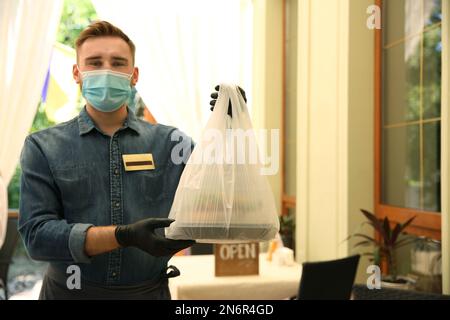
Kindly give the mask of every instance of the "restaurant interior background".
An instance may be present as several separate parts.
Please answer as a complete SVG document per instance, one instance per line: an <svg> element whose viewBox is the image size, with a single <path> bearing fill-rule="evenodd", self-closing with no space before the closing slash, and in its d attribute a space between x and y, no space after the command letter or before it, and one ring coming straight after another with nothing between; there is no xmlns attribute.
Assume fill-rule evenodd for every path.
<svg viewBox="0 0 450 320"><path fill-rule="evenodd" d="M179 127L195 138L209 116L209 95L216 84L224 79L238 84L247 91L254 128L280 129L280 170L269 179L281 217L281 233L286 246L294 248L296 262L337 259L361 251L355 248L358 239L345 240L356 231L373 238L374 232L359 209L375 213L380 218L388 217L393 223L416 217L405 231L416 238L396 252L398 274L417 276L419 254L427 254L435 259L422 276L419 289L450 294L450 237L449 208L450 172L449 53L450 35L449 30L450 4L448 0L260 0L127 1L127 7L119 0L63 0L35 6L35 10L18 8L17 17L7 19L0 13L1 22L15 24L13 37L30 33L20 24L45 24L46 43L52 43L44 55L26 64L33 72L26 84L37 103L7 119L7 106L18 106L29 100L16 96L8 101L3 93L14 87L5 83L0 85L0 169L8 187L9 217L16 217L18 213L20 170L17 161L25 134L68 120L79 112L83 104L79 90L72 80L71 71L75 56L74 39L92 20L105 19L122 28L137 43L137 65L141 67L141 78L137 88L150 111L158 122ZM46 264L30 260L19 240L9 272L8 281L12 294L29 289L41 277ZM25 60L16 42L8 48L0 46L0 74L13 79L13 71ZM363 257L358 269L357 282L366 283L369 258ZM374 5L381 7L381 30L367 24L378 14ZM19 119L25 131L6 134ZM5 67L5 56L15 63ZM33 45L44 45L27 39ZM5 160L7 154L14 158ZM42 84L37 91L36 83Z"/></svg>

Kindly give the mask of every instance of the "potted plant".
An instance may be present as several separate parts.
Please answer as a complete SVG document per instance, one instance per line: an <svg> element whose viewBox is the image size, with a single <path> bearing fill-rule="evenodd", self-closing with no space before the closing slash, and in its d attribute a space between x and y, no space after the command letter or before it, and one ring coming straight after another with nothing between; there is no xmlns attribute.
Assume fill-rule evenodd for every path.
<svg viewBox="0 0 450 320"><path fill-rule="evenodd" d="M294 215L289 213L290 214L281 215L280 218L280 230L279 232L284 245L285 246L291 249L294 249L294 240L295 224L295 220Z"/></svg>
<svg viewBox="0 0 450 320"><path fill-rule="evenodd" d="M400 248L414 242L412 237L399 238L401 234L405 234L404 230L408 227L415 218L415 216L402 223L397 223L394 225L387 216L383 219L377 218L374 214L362 209L361 210L362 214L366 217L367 221L362 224L368 224L374 229L376 236L372 237L361 233L355 233L350 235L348 239L353 238L358 238L362 241L355 243L354 248L369 247L373 248L373 252L365 252L361 255L371 256L371 260L375 265L382 266L386 274L382 278L382 287L391 287L407 289L410 288L411 282L408 278L399 276L397 270L396 251Z"/></svg>

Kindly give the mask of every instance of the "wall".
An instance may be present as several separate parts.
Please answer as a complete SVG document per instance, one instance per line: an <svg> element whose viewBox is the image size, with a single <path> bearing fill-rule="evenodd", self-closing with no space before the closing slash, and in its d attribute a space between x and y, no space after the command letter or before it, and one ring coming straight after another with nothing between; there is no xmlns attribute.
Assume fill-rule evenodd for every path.
<svg viewBox="0 0 450 320"><path fill-rule="evenodd" d="M343 240L363 222L359 208L373 210L373 91L374 32L366 28L366 9L374 1L364 0L300 0L298 11L298 78L297 153L298 162L297 175L297 230L296 239L299 250L298 261L328 260L351 254L351 244ZM362 262L358 279L363 282L366 262Z"/></svg>
<svg viewBox="0 0 450 320"><path fill-rule="evenodd" d="M253 97L252 120L255 128L272 129L280 129L282 117L282 63L283 45L282 34L283 30L282 17L282 1L278 0L254 0L254 47L253 54L254 58L253 65ZM269 182L272 188L278 208L278 212L280 212L281 204L281 162L277 174L272 176L268 176ZM278 142L281 146L281 131Z"/></svg>
<svg viewBox="0 0 450 320"><path fill-rule="evenodd" d="M359 210L362 208L373 212L374 208L374 58L374 31L367 28L366 21L368 17L366 13L367 7L374 3L370 0L350 0L349 7L349 23L348 28L349 32L348 73L349 71L348 86L348 134L346 138L348 142L348 183L347 206L344 210L348 210L348 232L353 233L365 220ZM357 279L358 282L365 282L367 277L365 270L369 264L367 258L361 262ZM373 236L373 229L366 228L364 232ZM356 242L352 241L347 251L351 252L351 246Z"/></svg>
<svg viewBox="0 0 450 320"><path fill-rule="evenodd" d="M285 168L286 172L285 183L285 191L288 196L295 196L296 191L297 149L297 137L296 133L297 127L297 65L298 53L297 49L298 27L298 0L286 0L286 59L285 90L286 111L285 118L285 134L284 138L285 152Z"/></svg>

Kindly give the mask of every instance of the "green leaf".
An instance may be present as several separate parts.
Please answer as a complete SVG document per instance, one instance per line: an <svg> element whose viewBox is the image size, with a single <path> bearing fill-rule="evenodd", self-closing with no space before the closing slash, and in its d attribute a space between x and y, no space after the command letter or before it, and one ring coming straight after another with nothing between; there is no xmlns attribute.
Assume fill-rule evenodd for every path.
<svg viewBox="0 0 450 320"><path fill-rule="evenodd" d="M378 218L373 214L363 209L360 209L361 211L364 215L370 222L374 229L381 233L382 231L382 227L380 222Z"/></svg>
<svg viewBox="0 0 450 320"><path fill-rule="evenodd" d="M361 253L361 256L372 256L373 258L374 254L373 252L367 252L365 253Z"/></svg>
<svg viewBox="0 0 450 320"><path fill-rule="evenodd" d="M409 244L415 243L416 239L404 239L400 241L393 246L394 249L395 247L395 249L403 247Z"/></svg>
<svg viewBox="0 0 450 320"><path fill-rule="evenodd" d="M355 247L355 248L359 246L367 246L371 244L371 241L365 240L360 242L359 242L353 246Z"/></svg>
<svg viewBox="0 0 450 320"><path fill-rule="evenodd" d="M374 243L378 243L377 242L375 239L364 234L358 233L357 233L352 236L356 237L360 237L368 240Z"/></svg>
<svg viewBox="0 0 450 320"><path fill-rule="evenodd" d="M389 245L391 236L391 231L389 219L386 216L383 221L383 232L382 236L384 240L385 245Z"/></svg>
<svg viewBox="0 0 450 320"><path fill-rule="evenodd" d="M406 223L401 224L401 232L403 232L412 222L416 217L417 216L414 216L412 217L405 222Z"/></svg>
<svg viewBox="0 0 450 320"><path fill-rule="evenodd" d="M390 244L393 245L394 245L397 240L397 239L401 232L401 226L400 224L396 224L396 225L392 233L391 239L390 240Z"/></svg>

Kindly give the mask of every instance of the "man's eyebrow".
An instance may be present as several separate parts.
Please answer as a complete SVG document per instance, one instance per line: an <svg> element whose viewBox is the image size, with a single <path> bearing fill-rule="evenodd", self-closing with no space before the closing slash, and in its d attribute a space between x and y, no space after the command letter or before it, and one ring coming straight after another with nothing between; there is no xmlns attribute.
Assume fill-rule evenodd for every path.
<svg viewBox="0 0 450 320"><path fill-rule="evenodd" d="M101 56L90 56L92 57L88 57L84 60L86 61L91 60L95 60L100 59L103 57Z"/></svg>
<svg viewBox="0 0 450 320"><path fill-rule="evenodd" d="M117 60L121 61L128 62L128 59L120 56L113 56L112 58L113 60Z"/></svg>

